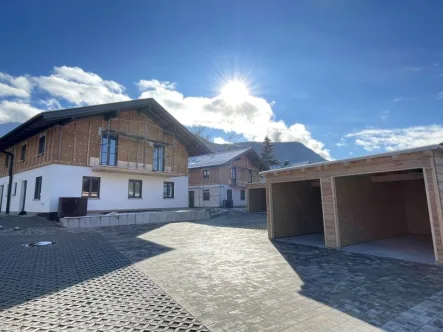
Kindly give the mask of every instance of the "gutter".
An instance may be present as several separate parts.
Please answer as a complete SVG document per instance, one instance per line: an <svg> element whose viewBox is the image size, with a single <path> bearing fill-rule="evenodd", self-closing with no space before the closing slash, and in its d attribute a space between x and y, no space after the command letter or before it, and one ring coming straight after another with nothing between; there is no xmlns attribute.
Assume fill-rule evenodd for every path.
<svg viewBox="0 0 443 332"><path fill-rule="evenodd" d="M6 210L6 214L10 214L10 204L12 188L13 172L13 166L14 154L10 152L6 151L0 151L1 152L5 154L9 157L8 173L9 179L7 195Z"/></svg>

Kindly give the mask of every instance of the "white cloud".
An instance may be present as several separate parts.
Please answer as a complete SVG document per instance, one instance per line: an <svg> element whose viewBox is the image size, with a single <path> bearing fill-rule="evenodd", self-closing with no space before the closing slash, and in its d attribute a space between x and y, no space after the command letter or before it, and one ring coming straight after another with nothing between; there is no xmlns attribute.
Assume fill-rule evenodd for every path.
<svg viewBox="0 0 443 332"><path fill-rule="evenodd" d="M421 72L423 69L423 67L409 66L407 66L400 69L400 73L404 74L405 73L414 73Z"/></svg>
<svg viewBox="0 0 443 332"><path fill-rule="evenodd" d="M45 91L54 97L61 98L77 106L100 104L129 100L130 99L124 92L123 86L114 81L103 80L101 77L94 73L86 72L82 69L77 67L69 67L64 66L60 67L55 67L51 76L43 76L32 78L39 88Z"/></svg>
<svg viewBox="0 0 443 332"><path fill-rule="evenodd" d="M381 129L371 128L356 132L350 133L345 136L346 139L355 139L355 144L362 146L366 151L382 150L391 151L416 147L427 145L438 144L443 142L443 125L429 125L427 126L417 126L405 128L389 129Z"/></svg>
<svg viewBox="0 0 443 332"><path fill-rule="evenodd" d="M402 97L397 97L393 99L393 102L397 103L402 101L406 98Z"/></svg>
<svg viewBox="0 0 443 332"><path fill-rule="evenodd" d="M170 82L160 82L156 80L147 81L142 80L136 84L141 92L140 98L154 98L161 104L175 117L183 124L187 126L203 126L243 135L247 140L262 141L265 135L269 135L273 141L297 141L304 144L327 159L331 158L329 151L325 147L323 143L313 138L304 125L298 123L288 126L282 120L276 121L271 103L262 98L252 96L248 96L243 104L236 106L229 105L219 96L211 98L203 97L186 97L180 92L175 89L175 84Z"/></svg>
<svg viewBox="0 0 443 332"><path fill-rule="evenodd" d="M54 98L47 98L49 99L41 100L40 99L40 103L45 106L46 110L55 110L62 109L62 106L58 100Z"/></svg>
<svg viewBox="0 0 443 332"><path fill-rule="evenodd" d="M0 103L0 123L13 122L23 122L27 120L31 117L43 111L43 110L34 107L24 102L3 100Z"/></svg>
<svg viewBox="0 0 443 332"><path fill-rule="evenodd" d="M225 140L223 137L215 137L213 140L214 143L219 144L229 144L230 142Z"/></svg>
<svg viewBox="0 0 443 332"><path fill-rule="evenodd" d="M443 91L442 91L437 94L437 99L443 99ZM442 75L443 77L443 74Z"/></svg>
<svg viewBox="0 0 443 332"><path fill-rule="evenodd" d="M0 97L10 97L25 98L29 98L32 88L32 84L28 77L22 76L16 77L0 72Z"/></svg>

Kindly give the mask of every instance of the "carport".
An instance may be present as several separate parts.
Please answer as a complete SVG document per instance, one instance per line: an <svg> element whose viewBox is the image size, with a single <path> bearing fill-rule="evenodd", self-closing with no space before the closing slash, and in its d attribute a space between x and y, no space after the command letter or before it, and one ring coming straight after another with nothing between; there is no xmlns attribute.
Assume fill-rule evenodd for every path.
<svg viewBox="0 0 443 332"><path fill-rule="evenodd" d="M249 184L246 186L247 196L247 208L248 212L266 212L267 209L266 204L266 183L255 183L253 184Z"/></svg>
<svg viewBox="0 0 443 332"><path fill-rule="evenodd" d="M313 180L294 181L279 183L272 186L273 200L273 208L274 218L280 221L275 225L274 232L274 238L282 241L315 246L324 246L324 228L322 208L322 199L319 179L311 179Z"/></svg>
<svg viewBox="0 0 443 332"><path fill-rule="evenodd" d="M288 241L299 243L293 240L295 236L320 233L324 229L324 239L326 247L366 254L390 257L423 262L443 262L443 245L440 230L443 226L442 206L443 188L443 148L439 145L434 145L411 149L343 160L330 161L267 171L261 173L265 178L268 190L267 202L268 210L268 232L270 240L284 238Z"/></svg>
<svg viewBox="0 0 443 332"><path fill-rule="evenodd" d="M422 169L339 177L335 178L335 185L340 246L347 251L377 255L430 263L434 262L434 255L431 226L427 202L425 183Z"/></svg>

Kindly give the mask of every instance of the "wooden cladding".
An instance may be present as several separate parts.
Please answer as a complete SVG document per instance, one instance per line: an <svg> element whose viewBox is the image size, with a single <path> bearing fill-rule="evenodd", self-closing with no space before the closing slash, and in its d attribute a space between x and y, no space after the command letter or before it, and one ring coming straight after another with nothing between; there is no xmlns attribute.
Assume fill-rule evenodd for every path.
<svg viewBox="0 0 443 332"><path fill-rule="evenodd" d="M201 168L191 169L189 172L189 185L192 186L216 184L222 184L229 185L231 178L231 171L232 167L236 167L236 175L237 185L242 186L246 186L252 175L252 182L259 182L259 172L252 163L246 156L242 156L240 159L232 161L232 163L227 165L216 166L205 168ZM208 176L204 176L205 172L209 172Z"/></svg>
<svg viewBox="0 0 443 332"><path fill-rule="evenodd" d="M165 145L165 169L175 173L187 174L188 154L186 149L181 143L174 139L174 135L159 127L143 113L136 110L120 112L117 118L105 120L104 116L98 116L74 120L64 125L56 125L13 146L6 150L14 153L14 173L20 172L53 163L81 166L91 166L91 158L100 159L102 137L108 129L118 135L118 157L119 165L134 163L153 164L153 147L155 142ZM6 176L8 172L7 167L3 167L5 160L5 154L0 154L0 176ZM26 145L24 159L22 157L23 145Z"/></svg>

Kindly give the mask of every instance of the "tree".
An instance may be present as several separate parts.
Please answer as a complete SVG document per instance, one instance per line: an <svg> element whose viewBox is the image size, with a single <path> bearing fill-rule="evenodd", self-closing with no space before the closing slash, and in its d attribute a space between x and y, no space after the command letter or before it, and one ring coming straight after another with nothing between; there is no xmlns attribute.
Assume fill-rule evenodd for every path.
<svg viewBox="0 0 443 332"><path fill-rule="evenodd" d="M269 167L277 165L279 165L279 161L274 157L273 153L273 149L274 147L271 141L271 139L267 136L265 136L261 153L261 157L264 163Z"/></svg>
<svg viewBox="0 0 443 332"><path fill-rule="evenodd" d="M202 126L193 126L189 128L190 130L194 135L204 139L205 140L209 141L211 140L211 136L206 134L206 127Z"/></svg>
<svg viewBox="0 0 443 332"><path fill-rule="evenodd" d="M290 164L288 160L285 160L281 165L282 168L288 167Z"/></svg>

